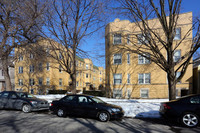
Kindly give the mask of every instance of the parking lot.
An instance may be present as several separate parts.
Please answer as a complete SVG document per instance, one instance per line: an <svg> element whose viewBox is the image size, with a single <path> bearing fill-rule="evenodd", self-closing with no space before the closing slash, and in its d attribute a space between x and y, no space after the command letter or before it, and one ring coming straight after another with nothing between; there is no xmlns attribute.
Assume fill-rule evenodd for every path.
<svg viewBox="0 0 200 133"><path fill-rule="evenodd" d="M129 118L125 118L120 121L113 120L106 123L104 123L94 119L84 118L69 117L65 118L60 118L50 112L46 111L40 112L24 113L20 111L10 110L0 110L0 132L7 133L43 133L59 133L64 132L69 133L67 132L73 133L77 132L88 133L103 133L107 132L111 133L126 132L139 132L137 133L146 132L152 133L159 132L167 133L174 132L179 132L183 133L194 132L192 133L200 132L200 127L191 129L182 127L176 124L177 123L173 124L172 123L162 119L143 119Z"/></svg>

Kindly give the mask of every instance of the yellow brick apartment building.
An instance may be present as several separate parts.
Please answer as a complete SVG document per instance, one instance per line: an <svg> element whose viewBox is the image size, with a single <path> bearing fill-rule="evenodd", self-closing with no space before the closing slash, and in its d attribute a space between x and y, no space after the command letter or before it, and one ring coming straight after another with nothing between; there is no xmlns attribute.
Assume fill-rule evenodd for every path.
<svg viewBox="0 0 200 133"><path fill-rule="evenodd" d="M56 60L50 56L48 56L54 53L55 53L60 56L60 55L59 51L53 51L51 50L51 46L49 42L49 40L41 39L43 40L38 41L39 47L40 45L39 49L45 51L45 55L40 55L40 52L32 52L31 47L29 50L19 49L21 48L15 49L15 55L17 59L15 63L15 90L18 91L24 91L29 92L33 94L45 94L50 90L68 90L70 85L71 80L69 74L66 72L62 70L62 66L58 64ZM95 66L91 60L89 59L84 59L77 56L76 61L77 72L76 77L76 89L80 91L84 91L82 90L84 89L88 91L91 85L97 89L98 89L99 85L104 84L105 78L105 70L104 68Z"/></svg>
<svg viewBox="0 0 200 133"><path fill-rule="evenodd" d="M105 31L106 63L106 88L110 90L110 95L114 97L125 98L168 98L168 87L167 74L154 63L144 57L140 55L123 50L123 47L134 48L134 45L141 45L142 47L141 41L137 38L132 37L133 34L139 36L141 36L140 28L137 27L136 23L132 23L128 20L115 19L114 22L109 23L106 27ZM192 26L192 12L180 14L177 25L176 34L174 40L175 44L179 42L189 30ZM184 92L190 90L192 87L192 65L189 66L184 76L178 84L177 82L176 88L177 96L179 96ZM192 30L191 34L184 39L184 40L174 53L174 60L179 59L181 55L185 54L192 44ZM158 21L158 19L149 19L148 22L152 29L158 32L162 35L163 34L161 26ZM163 48L162 53L165 55L167 55L166 51ZM178 76L179 72L175 75Z"/></svg>

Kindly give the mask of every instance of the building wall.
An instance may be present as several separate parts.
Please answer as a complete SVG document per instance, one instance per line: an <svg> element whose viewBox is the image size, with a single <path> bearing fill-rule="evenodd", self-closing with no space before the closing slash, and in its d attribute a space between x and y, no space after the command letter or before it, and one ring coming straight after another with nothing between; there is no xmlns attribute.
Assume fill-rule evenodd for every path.
<svg viewBox="0 0 200 133"><path fill-rule="evenodd" d="M112 90L110 91L116 93L116 90L119 90L122 95L119 97L128 97L141 98L142 92L140 91L147 90L148 92L148 98L168 98L168 91L167 74L154 63L150 61L150 64L139 64L138 62L139 55L127 51L123 49L125 47L134 50L134 45L138 45L138 39L134 36L141 33L140 29L138 28L136 24L131 22L127 20L123 20L115 19L115 21L110 23L106 26L106 43L105 41L106 49L106 86ZM188 90L192 88L192 65L189 65L184 77L182 78L180 83L177 84L177 95L180 95L181 90ZM181 37L182 39L184 34L191 28L192 24L192 12L180 14L177 27L181 27ZM177 49L181 50L181 55L185 54L190 47L192 43L192 31ZM158 32L161 38L164 34L161 27L158 22L158 19L152 19L147 21L154 31ZM143 73L150 73L151 80L149 84L139 84L138 75ZM114 54L122 54L122 63L116 65L113 60ZM113 77L114 74L122 74L122 82L119 84L114 84ZM121 34L121 44L113 44L114 40L113 39L116 33ZM167 54L165 50L161 48L161 51L166 58ZM127 38L129 34L130 38L130 43L128 43ZM130 82L127 81L128 73L130 76ZM127 54L129 54L130 60L129 64L128 61ZM179 40L173 42L175 44L179 42ZM161 47L158 41L158 47L162 48ZM113 95L113 93L110 94Z"/></svg>
<svg viewBox="0 0 200 133"><path fill-rule="evenodd" d="M59 71L59 66L60 66L57 61L50 56L48 55L55 54L54 52L58 55L59 55L59 51L54 51L49 50L50 54L46 53L46 55L34 55L33 60L30 56L30 51L25 51L24 53L24 49L16 49L15 52L17 53L21 53L21 55L20 54L16 55L18 59L15 63L15 86L16 84L15 90L20 91L28 91L31 93L41 94L53 89L58 90L65 90L70 89L70 84L71 82L70 75L62 69L62 71ZM98 77L98 72L98 67L92 67L94 66L91 60L89 59L83 59L79 57L77 57L76 66L77 70L76 79L76 89L82 91L85 87L88 91L89 87L85 84L94 84L95 86L99 86L99 82L97 82L93 81L93 77ZM50 48L51 50L50 46L49 41L45 40L41 40L43 41L39 41L39 45L44 46L45 51ZM30 72L30 66L33 65L34 67L34 72ZM23 67L23 73L19 73L19 67ZM34 79L34 85L30 85L30 79ZM42 65L42 70L38 70L40 62ZM42 85L39 84L39 79L42 79ZM18 80L23 80L23 84L18 83L21 82ZM49 64L49 68L47 70L47 64ZM88 64L88 69L86 69L86 64ZM86 78L86 73L88 74L88 78ZM97 74L94 74L94 69ZM49 80L49 84L47 84L48 79ZM23 61L22 58L20 59L21 56L23 57Z"/></svg>

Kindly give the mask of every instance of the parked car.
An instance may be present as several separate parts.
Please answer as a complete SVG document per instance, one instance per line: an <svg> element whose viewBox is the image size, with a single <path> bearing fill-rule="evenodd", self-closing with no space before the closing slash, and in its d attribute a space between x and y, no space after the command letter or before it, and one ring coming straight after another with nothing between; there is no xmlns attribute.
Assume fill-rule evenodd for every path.
<svg viewBox="0 0 200 133"><path fill-rule="evenodd" d="M198 126L200 119L200 95L189 95L179 98L179 99L161 103L160 108L160 113L163 117L171 119L175 119L177 120L185 126L190 127L194 127Z"/></svg>
<svg viewBox="0 0 200 133"><path fill-rule="evenodd" d="M25 92L8 91L2 91L0 95L0 109L14 109L21 110L26 113L33 111L46 110L50 109L49 108L49 103L45 100L37 98L32 95L29 94Z"/></svg>
<svg viewBox="0 0 200 133"><path fill-rule="evenodd" d="M101 121L104 122L108 121L111 119L120 119L123 117L124 113L123 109L119 106L109 104L96 97L87 95L75 95L71 94L64 97L57 101L54 101L51 103L50 110L57 114L57 116L61 117L65 117L67 115L83 116L97 118Z"/></svg>

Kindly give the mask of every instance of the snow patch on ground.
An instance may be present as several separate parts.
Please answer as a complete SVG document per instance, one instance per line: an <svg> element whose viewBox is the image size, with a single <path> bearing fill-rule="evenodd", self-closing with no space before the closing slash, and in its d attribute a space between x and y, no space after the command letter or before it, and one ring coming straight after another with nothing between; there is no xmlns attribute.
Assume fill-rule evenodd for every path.
<svg viewBox="0 0 200 133"><path fill-rule="evenodd" d="M146 118L158 118L160 117L159 110L161 101L162 102L168 101L168 99L115 99L111 98L99 97L99 98L108 103L111 104L117 105L122 107L125 112L125 117L129 117ZM36 97L47 100L49 103L53 101L54 100L58 100L66 95L35 95Z"/></svg>

